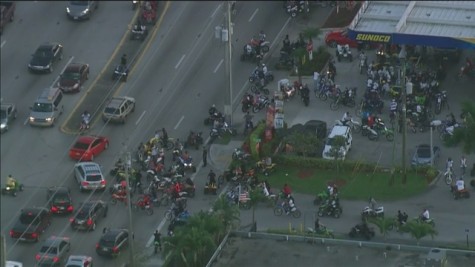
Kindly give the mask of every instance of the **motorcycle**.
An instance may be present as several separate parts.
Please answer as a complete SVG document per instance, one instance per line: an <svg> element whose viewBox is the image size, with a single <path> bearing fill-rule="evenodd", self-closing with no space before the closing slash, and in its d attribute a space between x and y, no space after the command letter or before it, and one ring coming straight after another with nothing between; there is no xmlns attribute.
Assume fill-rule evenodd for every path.
<svg viewBox="0 0 475 267"><path fill-rule="evenodd" d="M313 234L321 236L328 238L332 238L333 240L334 236L333 231L324 226L320 225L317 229L314 229L310 227L307 228L307 234Z"/></svg>
<svg viewBox="0 0 475 267"><path fill-rule="evenodd" d="M342 59L349 59L350 62L352 62L353 58L351 52L351 50L348 44L344 45L337 45L336 53L336 57L337 57L339 63Z"/></svg>
<svg viewBox="0 0 475 267"><path fill-rule="evenodd" d="M214 184L215 183L211 184L208 182L206 182L204 189L204 193L205 195L210 194L217 195L217 193L218 185Z"/></svg>
<svg viewBox="0 0 475 267"><path fill-rule="evenodd" d="M175 146L172 152L172 161L175 162L178 158L181 154L182 155L184 149L186 145L186 141L184 147L180 142L179 144L175 144Z"/></svg>
<svg viewBox="0 0 475 267"><path fill-rule="evenodd" d="M269 95L270 92L269 89L265 88L259 81L255 81L254 84L251 85L250 90L252 93L257 94L262 92L263 93L266 95Z"/></svg>
<svg viewBox="0 0 475 267"><path fill-rule="evenodd" d="M360 223L351 228L350 232L349 233L350 238L363 237L367 240L369 240L375 236L375 232L373 227L367 227L369 226L365 223Z"/></svg>
<svg viewBox="0 0 475 267"><path fill-rule="evenodd" d="M342 213L342 208L339 204L339 201L336 199L331 200L329 199L319 206L318 213L317 213L319 217L327 216L331 216L335 218L339 218Z"/></svg>
<svg viewBox="0 0 475 267"><path fill-rule="evenodd" d="M261 80L259 77L258 71L256 70L254 70L249 77L249 82L252 83L261 82ZM267 85L270 82L274 80L274 77L271 71L267 71L264 75L264 82L263 86Z"/></svg>
<svg viewBox="0 0 475 267"><path fill-rule="evenodd" d="M251 39L251 45L254 50L256 50L256 47L259 46L259 51L263 53L265 53L269 52L270 48L270 43L269 41L261 40L257 43L259 43L258 45L254 45L254 43Z"/></svg>
<svg viewBox="0 0 475 267"><path fill-rule="evenodd" d="M270 105L270 101L268 97L263 95L260 95L255 97L255 102L253 103L252 110L255 114L256 113L263 109L268 107Z"/></svg>
<svg viewBox="0 0 475 267"><path fill-rule="evenodd" d="M177 159L179 159L180 165L184 168L185 172L187 170L191 170L194 174L196 171L196 166L193 165L193 162L191 157L189 157L186 159L185 159L181 156Z"/></svg>
<svg viewBox="0 0 475 267"><path fill-rule="evenodd" d="M466 198L466 199L470 198L470 193L465 187L463 190L459 190L458 191L457 186L453 185L452 187L451 185L451 192L453 196L454 200L460 199L462 198Z"/></svg>
<svg viewBox="0 0 475 267"><path fill-rule="evenodd" d="M127 195L125 194L121 194L118 192L111 194L111 204L115 205L117 202L121 202L125 204L127 204Z"/></svg>
<svg viewBox="0 0 475 267"><path fill-rule="evenodd" d="M378 137L378 133L375 130L371 128L367 125L363 125L362 128L362 132L361 130L362 136L367 136L369 140L377 140L379 136Z"/></svg>
<svg viewBox="0 0 475 267"><path fill-rule="evenodd" d="M314 205L317 206L318 206L325 202L329 200L330 196L328 190L325 190L317 194L313 202Z"/></svg>
<svg viewBox="0 0 475 267"><path fill-rule="evenodd" d="M203 143L202 132L196 132L190 131L190 133L184 146L185 149L190 146L194 146L197 150Z"/></svg>
<svg viewBox="0 0 475 267"><path fill-rule="evenodd" d="M112 75L112 80L117 80L125 82L127 81L129 70L127 67L127 66L121 64L116 66Z"/></svg>
<svg viewBox="0 0 475 267"><path fill-rule="evenodd" d="M295 87L293 86L281 86L281 90L284 96L284 99L288 100L294 97L297 91Z"/></svg>
<svg viewBox="0 0 475 267"><path fill-rule="evenodd" d="M263 53L261 52L259 53L258 54L254 48L249 54L246 48L247 44L245 47L244 45L244 49L243 53L240 58L241 61L250 61L256 63L260 63L263 58Z"/></svg>
<svg viewBox="0 0 475 267"><path fill-rule="evenodd" d="M290 3L286 6L286 12L293 18L295 18L296 17L298 13L309 12L309 8L308 3L305 2L307 1L299 1L299 3L294 3L296 2Z"/></svg>
<svg viewBox="0 0 475 267"><path fill-rule="evenodd" d="M15 197L17 196L17 192L20 191L20 192L23 191L24 187L23 184L17 182L16 181L15 186L11 187L12 186L7 185L3 188L2 189L2 195L9 194Z"/></svg>
<svg viewBox="0 0 475 267"><path fill-rule="evenodd" d="M151 216L153 214L153 210L151 206L151 201L149 196L141 196L139 200L133 205L134 210L136 211L141 210L145 211L147 215Z"/></svg>
<svg viewBox="0 0 475 267"><path fill-rule="evenodd" d="M252 94L247 93L243 98L241 102L242 104L242 112L246 113L251 109L254 102L254 98Z"/></svg>
<svg viewBox="0 0 475 267"><path fill-rule="evenodd" d="M420 216L413 219L413 220L417 222L418 223L425 223L431 225L433 227L435 227L435 220L431 218L425 220Z"/></svg>
<svg viewBox="0 0 475 267"><path fill-rule="evenodd" d="M347 122L346 121L346 126L349 126L355 134L356 133L360 133L362 128L361 125L361 123L357 121L352 118L351 119L351 120ZM338 126L344 125L342 121L340 120L335 120L335 125L340 125Z"/></svg>
<svg viewBox="0 0 475 267"><path fill-rule="evenodd" d="M220 112L217 112L210 114L209 117L204 120L204 125L213 125L215 121L219 121L220 122L225 119L224 118L223 114Z"/></svg>
<svg viewBox="0 0 475 267"><path fill-rule="evenodd" d="M210 137L213 138L221 137L225 134L230 134L231 136L235 136L237 133L238 132L227 123L228 122L223 122L222 125L217 128L215 128L211 129L210 133Z"/></svg>
<svg viewBox="0 0 475 267"><path fill-rule="evenodd" d="M384 218L384 208L383 206L377 207L373 210L371 207L367 206L365 207L364 207L361 213L362 221L366 221L369 218L376 218L381 217L379 218Z"/></svg>
<svg viewBox="0 0 475 267"><path fill-rule="evenodd" d="M384 123L380 120L379 120L375 123L374 130L377 132L378 136L383 135L385 136L387 141L391 141L390 142L394 140L394 134L392 130L387 128Z"/></svg>
<svg viewBox="0 0 475 267"><path fill-rule="evenodd" d="M241 149L239 148L235 148L233 153L232 155L232 159L235 160L241 161L245 161L251 158L251 154L245 152Z"/></svg>
<svg viewBox="0 0 475 267"><path fill-rule="evenodd" d="M275 163L271 163L270 165L265 162L265 159L262 160L257 162L256 165L256 171L265 175L265 176L269 176L270 172L271 174L275 169L277 165Z"/></svg>
<svg viewBox="0 0 475 267"><path fill-rule="evenodd" d="M448 110L449 109L450 109L447 99L447 92L445 91L441 91L443 92L437 93L435 96L436 102L435 111L434 109L435 114L439 115L441 112L443 107L446 106Z"/></svg>
<svg viewBox="0 0 475 267"><path fill-rule="evenodd" d="M82 133L88 130L89 130L90 126L90 118L83 118L81 121L79 129L80 133Z"/></svg>
<svg viewBox="0 0 475 267"><path fill-rule="evenodd" d="M283 203L277 205L274 209L274 215L277 216L281 216L284 212L288 215L290 215L295 218L300 218L301 216L301 211L296 207L292 203L292 205L287 204L286 201L281 202Z"/></svg>
<svg viewBox="0 0 475 267"><path fill-rule="evenodd" d="M342 94L339 94L330 105L330 109L333 110L338 110L341 104L348 107L353 108L356 106L354 95L352 96L345 96L345 93Z"/></svg>
<svg viewBox="0 0 475 267"><path fill-rule="evenodd" d="M475 77L475 67L472 66L474 65L467 66L469 65L464 65L466 66L462 66L461 68L458 76L461 77L465 76L470 77Z"/></svg>

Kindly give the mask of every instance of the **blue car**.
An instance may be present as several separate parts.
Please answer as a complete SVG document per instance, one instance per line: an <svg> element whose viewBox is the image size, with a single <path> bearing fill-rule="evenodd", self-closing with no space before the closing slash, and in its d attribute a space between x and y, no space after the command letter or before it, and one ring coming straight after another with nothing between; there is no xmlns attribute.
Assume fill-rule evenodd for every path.
<svg viewBox="0 0 475 267"><path fill-rule="evenodd" d="M411 165L414 167L421 166L426 166L431 164L431 158L430 145L426 144L423 144L416 146L416 149L411 161ZM440 148L437 146L433 146L433 160L435 163L440 156Z"/></svg>

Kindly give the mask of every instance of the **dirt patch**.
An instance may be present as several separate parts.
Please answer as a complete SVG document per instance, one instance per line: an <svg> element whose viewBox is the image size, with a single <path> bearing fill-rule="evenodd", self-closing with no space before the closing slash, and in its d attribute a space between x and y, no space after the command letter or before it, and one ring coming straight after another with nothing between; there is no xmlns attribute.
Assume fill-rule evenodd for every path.
<svg viewBox="0 0 475 267"><path fill-rule="evenodd" d="M313 176L314 172L313 170L309 169L305 169L300 171L297 173L298 178L302 179L306 179L312 176Z"/></svg>
<svg viewBox="0 0 475 267"><path fill-rule="evenodd" d="M334 178L334 179L327 181L327 185L335 186L335 184L337 188L341 188L346 185L347 181L343 179Z"/></svg>
<svg viewBox="0 0 475 267"><path fill-rule="evenodd" d="M340 7L337 15L337 9L338 8L334 7L331 13L327 18L327 19L323 25L322 28L342 28L348 26L352 21L359 10L361 6L361 4L360 3L356 3L353 9L348 9L345 7Z"/></svg>

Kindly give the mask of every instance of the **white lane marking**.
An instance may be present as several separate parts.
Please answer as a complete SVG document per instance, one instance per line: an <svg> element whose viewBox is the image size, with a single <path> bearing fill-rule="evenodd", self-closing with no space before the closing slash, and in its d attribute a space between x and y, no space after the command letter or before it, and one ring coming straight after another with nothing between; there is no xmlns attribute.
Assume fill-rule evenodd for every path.
<svg viewBox="0 0 475 267"><path fill-rule="evenodd" d="M178 62L175 67L175 69L177 69L184 59L185 58L185 54L183 55L182 56Z"/></svg>
<svg viewBox="0 0 475 267"><path fill-rule="evenodd" d="M259 8L256 8L256 9L251 16L248 21L249 22L251 22L252 21L254 17L257 13L259 10Z"/></svg>
<svg viewBox="0 0 475 267"><path fill-rule="evenodd" d="M175 131L179 126L183 120L184 118L184 114L177 123L174 128Z"/></svg>
<svg viewBox="0 0 475 267"><path fill-rule="evenodd" d="M211 18L215 18L214 17L220 8L222 4L219 4L214 11L211 16Z"/></svg>
<svg viewBox="0 0 475 267"><path fill-rule="evenodd" d="M29 115L24 122L23 125L26 125L28 123L29 117Z"/></svg>
<svg viewBox="0 0 475 267"><path fill-rule="evenodd" d="M198 173L199 173L203 165L202 162L200 162L196 170L196 172L191 175L190 179L193 181ZM157 227L156 229L159 233L167 221L166 217L164 217ZM147 248L151 246L154 240L154 237L152 233L151 236L146 244L146 246ZM204 142L207 146L210 140L210 136L208 136L208 137ZM228 191L226 186L223 190L224 192ZM226 191L224 191L225 189Z"/></svg>
<svg viewBox="0 0 475 267"><path fill-rule="evenodd" d="M146 111L145 109L138 119L135 124L136 125L138 125L141 120L146 113Z"/></svg>
<svg viewBox="0 0 475 267"><path fill-rule="evenodd" d="M64 71L67 67L72 61L74 58L74 56L71 56L71 57L66 64L60 73L63 73ZM55 80L53 82L51 86L51 87L55 87L55 85L58 81L60 77L61 76L57 76Z"/></svg>
<svg viewBox="0 0 475 267"><path fill-rule="evenodd" d="M6 44L6 40L4 40L1 44L0 48L4 48L2 47Z"/></svg>
<svg viewBox="0 0 475 267"><path fill-rule="evenodd" d="M284 25L278 33L273 42L272 42L270 47L269 48L269 49L273 49L272 48L280 38L280 36L291 20L291 18L290 16Z"/></svg>
<svg viewBox="0 0 475 267"><path fill-rule="evenodd" d="M222 64L224 60L225 59L221 59L220 61L214 70L213 73L216 73Z"/></svg>

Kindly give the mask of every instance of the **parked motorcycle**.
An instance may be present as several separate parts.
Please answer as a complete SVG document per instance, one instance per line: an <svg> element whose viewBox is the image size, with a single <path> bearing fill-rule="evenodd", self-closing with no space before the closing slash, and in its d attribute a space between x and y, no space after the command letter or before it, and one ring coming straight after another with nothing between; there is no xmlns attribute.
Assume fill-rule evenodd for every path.
<svg viewBox="0 0 475 267"><path fill-rule="evenodd" d="M261 82L261 80L259 77L258 71L256 70L254 70L249 77L249 81L250 83ZM270 82L274 80L274 77L271 71L267 71L264 75L264 86L266 85Z"/></svg>
<svg viewBox="0 0 475 267"><path fill-rule="evenodd" d="M436 101L435 106L435 111L434 109L435 114L439 115L441 112L443 107L447 107L447 109L450 109L447 99L447 91L443 91L441 92L436 94L435 97Z"/></svg>
<svg viewBox="0 0 475 267"><path fill-rule="evenodd" d="M336 54L338 61L339 62L343 59L348 59L351 63L353 59L351 52L351 50L348 44L344 45L337 45Z"/></svg>
<svg viewBox="0 0 475 267"><path fill-rule="evenodd" d="M141 210L146 212L147 215L151 216L153 213L153 209L151 205L151 201L150 197L146 195L142 195L139 200L135 203L134 203L133 207L135 211Z"/></svg>
<svg viewBox="0 0 475 267"><path fill-rule="evenodd" d="M349 233L350 238L362 237L366 239L367 240L369 240L375 236L375 232L373 228L374 227L367 227L369 226L365 223L360 223L351 228L350 232Z"/></svg>
<svg viewBox="0 0 475 267"><path fill-rule="evenodd" d="M144 41L148 35L148 30L146 26L144 25L135 25L132 29L131 31L130 40L137 40Z"/></svg>
<svg viewBox="0 0 475 267"><path fill-rule="evenodd" d="M231 136L235 136L237 133L237 131L233 128L226 122L224 122L217 128L215 128L211 129L210 133L210 137L213 138L221 137L226 134L230 134Z"/></svg>
<svg viewBox="0 0 475 267"><path fill-rule="evenodd" d="M251 158L251 154L245 152L240 148L235 148L233 153L232 155L232 159L235 160L242 161L246 161Z"/></svg>
<svg viewBox="0 0 475 267"><path fill-rule="evenodd" d="M268 107L270 105L270 101L268 97L263 95L259 95L259 96L254 97L257 98L253 104L252 109L253 112L256 113L263 109Z"/></svg>
<svg viewBox="0 0 475 267"><path fill-rule="evenodd" d="M367 125L363 125L362 127L362 131L361 132L363 136L367 136L369 140L377 140L378 138L379 137L377 132L373 129Z"/></svg>
<svg viewBox="0 0 475 267"><path fill-rule="evenodd" d="M376 218L378 217L383 218L384 216L384 208L383 206L377 207L373 210L371 207L367 206L365 207L364 207L361 213L362 221L367 221L368 218Z"/></svg>
<svg viewBox="0 0 475 267"><path fill-rule="evenodd" d="M16 182L14 187L7 185L1 190L3 195L8 194L9 194L15 197L17 196L17 192L19 192L23 191L24 187L23 184Z"/></svg>
<svg viewBox="0 0 475 267"><path fill-rule="evenodd" d="M242 104L242 112L246 113L251 109L254 102L254 96L252 94L248 93L243 97L243 98L241 102Z"/></svg>

